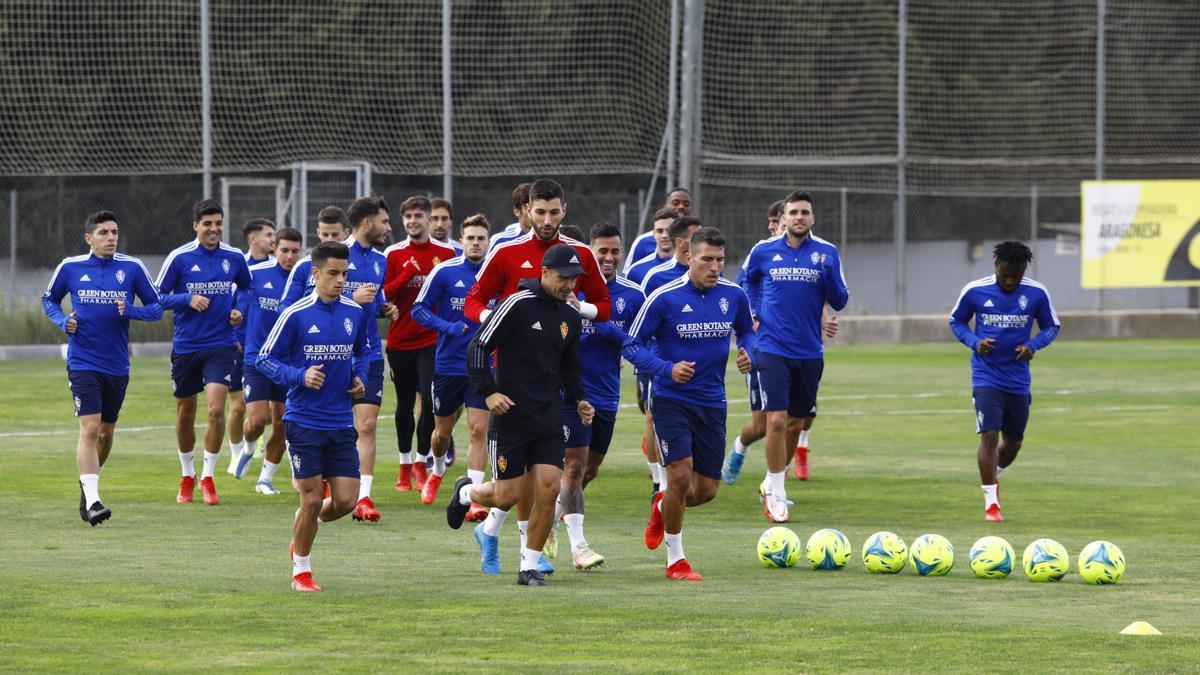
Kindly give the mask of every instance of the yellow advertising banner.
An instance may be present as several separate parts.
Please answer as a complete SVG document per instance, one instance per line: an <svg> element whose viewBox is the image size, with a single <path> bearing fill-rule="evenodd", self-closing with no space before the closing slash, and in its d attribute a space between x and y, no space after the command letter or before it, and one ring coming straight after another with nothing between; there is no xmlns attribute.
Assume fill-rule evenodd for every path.
<svg viewBox="0 0 1200 675"><path fill-rule="evenodd" d="M1200 180L1149 180L1145 181L1083 181L1081 188L1081 285L1085 288L1106 288L1200 286Z"/></svg>

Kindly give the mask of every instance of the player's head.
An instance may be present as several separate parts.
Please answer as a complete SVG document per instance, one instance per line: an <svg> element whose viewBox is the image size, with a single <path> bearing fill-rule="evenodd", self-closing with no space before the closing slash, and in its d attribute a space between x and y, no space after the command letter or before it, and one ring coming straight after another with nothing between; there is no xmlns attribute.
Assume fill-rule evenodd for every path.
<svg viewBox="0 0 1200 675"><path fill-rule="evenodd" d="M110 211L103 210L90 214L85 221L85 232L84 237L93 254L99 257L109 258L115 254L119 241L118 225L116 215Z"/></svg>
<svg viewBox="0 0 1200 675"><path fill-rule="evenodd" d="M440 197L431 199L431 209L429 217L430 238L444 242L449 241L452 225L452 204L447 200Z"/></svg>
<svg viewBox="0 0 1200 675"><path fill-rule="evenodd" d="M1033 254L1029 247L1018 241L1006 241L994 246L995 275L997 282L1005 293L1009 293L1015 290L1019 285L1029 264L1033 258Z"/></svg>
<svg viewBox="0 0 1200 675"><path fill-rule="evenodd" d="M513 212L522 226L529 226L528 215L525 208L529 201L529 190L531 183L524 182L517 185L512 194L512 206Z"/></svg>
<svg viewBox="0 0 1200 675"><path fill-rule="evenodd" d="M214 249L220 244L223 228L223 210L219 202L213 199L206 199L195 203L192 208L192 226L201 245L208 249Z"/></svg>
<svg viewBox="0 0 1200 675"><path fill-rule="evenodd" d="M581 229L573 225L561 225L559 228L559 234L560 238L568 238L585 244L587 240Z"/></svg>
<svg viewBox="0 0 1200 675"><path fill-rule="evenodd" d="M290 227L284 227L275 233L275 239L274 254L277 261L284 270L290 271L300 257L302 246L302 237L299 231Z"/></svg>
<svg viewBox="0 0 1200 675"><path fill-rule="evenodd" d="M688 261L686 257L694 233L701 228L701 221L697 218L686 216L677 219L669 228L668 235L671 239L677 260L684 262Z"/></svg>
<svg viewBox="0 0 1200 675"><path fill-rule="evenodd" d="M429 199L420 195L413 195L406 199L401 206L402 224L409 239L417 244L427 241L429 234L429 217L432 207Z"/></svg>
<svg viewBox="0 0 1200 675"><path fill-rule="evenodd" d="M477 263L483 259L487 252L490 234L490 224L485 215L477 213L464 220L460 227L460 242L463 248L463 254L469 261Z"/></svg>
<svg viewBox="0 0 1200 675"><path fill-rule="evenodd" d="M777 236L780 232L779 223L784 204L784 200L778 200L772 204L769 208L767 216L768 229L771 236Z"/></svg>
<svg viewBox="0 0 1200 675"><path fill-rule="evenodd" d="M692 212L692 195L686 188L680 187L675 187L668 192L664 204L664 208L670 209L682 216L691 216Z"/></svg>
<svg viewBox="0 0 1200 675"><path fill-rule="evenodd" d="M679 219L680 215L671 209L664 208L659 210L653 215L652 230L656 243L656 252L658 257L665 258L673 252L674 246L669 234L670 227Z"/></svg>
<svg viewBox="0 0 1200 675"><path fill-rule="evenodd" d="M244 224L243 231L249 249L252 254L258 254L254 257L261 257L274 249L276 235L274 223L266 218L252 218Z"/></svg>
<svg viewBox="0 0 1200 675"><path fill-rule="evenodd" d="M332 302L343 292L348 268L349 248L343 243L326 241L321 243L311 251L312 272L314 279L316 292L321 299L327 302Z"/></svg>
<svg viewBox="0 0 1200 675"><path fill-rule="evenodd" d="M584 273L579 258L579 253L572 245L560 243L550 247L543 256L542 261L541 286L551 296L561 301L566 300L574 290L579 276Z"/></svg>
<svg viewBox="0 0 1200 675"><path fill-rule="evenodd" d="M563 189L558 183L552 180L543 178L534 181L530 184L529 197L525 210L532 226L532 230L539 239L550 240L556 237L561 222L565 215L566 209Z"/></svg>
<svg viewBox="0 0 1200 675"><path fill-rule="evenodd" d="M689 269L688 273L693 284L701 289L710 289L716 286L723 270L725 259L726 240L717 228L709 227L704 227L696 230L690 239L688 258Z"/></svg>
<svg viewBox="0 0 1200 675"><path fill-rule="evenodd" d="M391 230L389 211L388 207L383 197L373 196L356 199L350 206L347 213L347 218L351 226L353 234L362 241L371 246L381 245L386 242Z"/></svg>
<svg viewBox="0 0 1200 675"><path fill-rule="evenodd" d="M318 241L323 242L328 241L341 242L347 237L348 223L345 211L339 207L331 205L326 207L321 210L318 217L317 231Z"/></svg>
<svg viewBox="0 0 1200 675"><path fill-rule="evenodd" d="M789 238L800 239L807 237L815 222L812 200L808 193L800 191L793 191L782 200L784 202L779 221L779 227L788 233Z"/></svg>
<svg viewBox="0 0 1200 675"><path fill-rule="evenodd" d="M621 231L616 225L606 222L602 222L594 225L591 229L589 239L589 244L597 259L601 273L607 282L616 276L622 258Z"/></svg>

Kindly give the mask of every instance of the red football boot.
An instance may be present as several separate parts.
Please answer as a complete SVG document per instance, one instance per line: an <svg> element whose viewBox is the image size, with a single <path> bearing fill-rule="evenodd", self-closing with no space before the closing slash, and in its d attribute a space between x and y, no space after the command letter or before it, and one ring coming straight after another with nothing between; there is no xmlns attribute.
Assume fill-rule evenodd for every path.
<svg viewBox="0 0 1200 675"><path fill-rule="evenodd" d="M194 499L194 493L196 481L195 476L183 476L181 479L179 492L177 496L177 503L192 503Z"/></svg>
<svg viewBox="0 0 1200 675"><path fill-rule="evenodd" d="M435 474L429 476L425 482L421 494L421 500L424 505L432 505L436 500L439 488L443 480L443 476L439 476Z"/></svg>
<svg viewBox="0 0 1200 675"><path fill-rule="evenodd" d="M292 582L292 586L293 590L301 592L322 592L323 589L313 581L312 572L303 572L294 576Z"/></svg>
<svg viewBox="0 0 1200 675"><path fill-rule="evenodd" d="M487 518L489 510L481 505L474 502L470 507L466 516L465 517L465 521L470 522L481 522Z"/></svg>
<svg viewBox="0 0 1200 675"><path fill-rule="evenodd" d="M795 450L794 467L794 473L796 479L804 481L808 480L810 474L808 460L808 448L804 446L797 446Z"/></svg>
<svg viewBox="0 0 1200 675"><path fill-rule="evenodd" d="M399 471L395 487L397 491L413 491L412 476L413 464L400 464Z"/></svg>
<svg viewBox="0 0 1200 675"><path fill-rule="evenodd" d="M685 581L698 581L702 580L701 575L692 568L686 559L681 559L666 568L666 576L668 579Z"/></svg>
<svg viewBox="0 0 1200 675"><path fill-rule="evenodd" d="M373 523L378 522L381 517L380 511L376 510L373 502L370 497L363 497L358 502L352 514L353 521L365 521Z"/></svg>
<svg viewBox="0 0 1200 675"><path fill-rule="evenodd" d="M664 525L659 505L663 497L663 492L655 493L653 500L650 517L644 533L644 539L646 547L651 550L657 549L661 544L665 535Z"/></svg>
<svg viewBox="0 0 1200 675"><path fill-rule="evenodd" d="M999 503L993 504L986 509L985 514L985 522L1004 522Z"/></svg>
<svg viewBox="0 0 1200 675"><path fill-rule="evenodd" d="M200 484L204 501L207 505L218 505L220 500L216 491L214 481L212 477L201 478Z"/></svg>
<svg viewBox="0 0 1200 675"><path fill-rule="evenodd" d="M425 463L418 461L412 465L412 478L413 488L418 491L423 491L425 483L428 478L428 470Z"/></svg>

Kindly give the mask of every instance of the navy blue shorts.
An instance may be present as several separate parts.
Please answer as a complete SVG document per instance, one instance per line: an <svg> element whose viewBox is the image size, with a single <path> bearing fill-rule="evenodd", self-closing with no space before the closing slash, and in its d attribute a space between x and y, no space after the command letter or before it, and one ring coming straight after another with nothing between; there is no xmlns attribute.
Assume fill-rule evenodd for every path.
<svg viewBox="0 0 1200 675"><path fill-rule="evenodd" d="M488 410L484 397L476 393L470 388L467 376L446 376L435 373L431 386L433 415L443 417L453 416L461 406L465 405L469 408Z"/></svg>
<svg viewBox="0 0 1200 675"><path fill-rule="evenodd" d="M754 361L759 374L760 391L762 396L762 409L766 411L787 411L789 416L796 418L808 418L817 416L817 397L819 385L823 372L823 359L791 359L757 350Z"/></svg>
<svg viewBox="0 0 1200 675"><path fill-rule="evenodd" d="M575 407L564 405L562 409L565 447L570 448L588 447L590 452L603 455L607 453L614 433L617 411L605 411L596 409L591 426L584 426Z"/></svg>
<svg viewBox="0 0 1200 675"><path fill-rule="evenodd" d="M117 376L96 371L78 370L72 371L68 370L69 387L74 401L75 413L77 417L100 413L102 422L113 423L117 421L125 396L129 378L125 376Z"/></svg>
<svg viewBox="0 0 1200 675"><path fill-rule="evenodd" d="M230 392L240 392L243 384L244 370L244 351L236 351L235 356L234 367L230 382Z"/></svg>
<svg viewBox="0 0 1200 675"><path fill-rule="evenodd" d="M713 479L720 479L725 452L726 409L693 405L672 398L660 398L654 401L653 417L654 427L664 465L691 457L694 472Z"/></svg>
<svg viewBox="0 0 1200 675"><path fill-rule="evenodd" d="M501 480L520 478L536 464L553 465L562 470L564 462L565 448L562 435L557 434L537 436L510 434L497 430L489 434L489 456L492 462L492 474L494 479Z"/></svg>
<svg viewBox="0 0 1200 675"><path fill-rule="evenodd" d="M224 347L207 349L180 355L172 350L171 359L171 376L173 384L173 393L176 398L187 398L201 393L207 384L213 383L232 388L235 358L238 352L234 345Z"/></svg>
<svg viewBox="0 0 1200 675"><path fill-rule="evenodd" d="M244 369L242 390L245 403L261 401L274 401L282 403L286 401L286 397L289 387L277 384L260 372L253 363L247 363Z"/></svg>
<svg viewBox="0 0 1200 675"><path fill-rule="evenodd" d="M317 429L302 426L289 420L285 425L286 436L292 463L293 477L299 479L321 476L325 478L339 477L360 478L359 456L356 446L358 435L353 427L330 430Z"/></svg>
<svg viewBox="0 0 1200 675"><path fill-rule="evenodd" d="M353 405L368 404L377 406L381 406L383 397L384 369L384 360L381 359L370 362L368 369L368 374L363 397L354 399Z"/></svg>
<svg viewBox="0 0 1200 675"><path fill-rule="evenodd" d="M650 413L653 394L653 375L647 373L637 372L637 402L639 410L642 414Z"/></svg>
<svg viewBox="0 0 1200 675"><path fill-rule="evenodd" d="M763 410L763 405L764 397L760 375L756 368L745 375L749 397L749 404L751 412L758 412Z"/></svg>
<svg viewBox="0 0 1200 675"><path fill-rule="evenodd" d="M1019 394L1006 392L990 387L973 388L973 400L976 413L976 434L988 431L1001 431L1005 438L1022 441L1028 420L1032 394Z"/></svg>

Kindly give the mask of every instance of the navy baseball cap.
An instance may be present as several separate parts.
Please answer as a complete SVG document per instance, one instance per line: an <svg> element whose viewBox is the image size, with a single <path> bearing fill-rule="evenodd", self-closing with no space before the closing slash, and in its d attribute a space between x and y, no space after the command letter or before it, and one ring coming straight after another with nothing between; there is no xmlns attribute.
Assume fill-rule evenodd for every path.
<svg viewBox="0 0 1200 675"><path fill-rule="evenodd" d="M578 251L573 247L567 244L560 243L549 248L544 255L541 263L543 268L553 269L565 277L574 277L585 273L580 261Z"/></svg>

